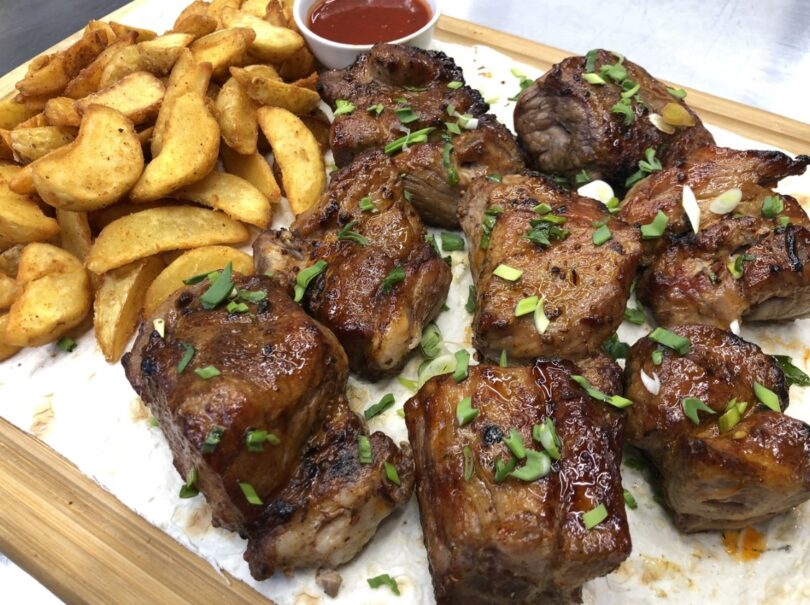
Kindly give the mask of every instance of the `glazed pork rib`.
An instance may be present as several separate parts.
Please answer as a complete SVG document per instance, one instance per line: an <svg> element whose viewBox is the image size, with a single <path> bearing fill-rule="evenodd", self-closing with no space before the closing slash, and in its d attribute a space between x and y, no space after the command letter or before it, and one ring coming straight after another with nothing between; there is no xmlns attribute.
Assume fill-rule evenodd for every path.
<svg viewBox="0 0 810 605"><path fill-rule="evenodd" d="M792 319L806 316L810 310L810 221L798 202L790 196L776 194L772 189L784 177L803 173L810 162L810 157L803 156L793 159L776 151L741 151L707 146L695 152L684 161L644 179L629 191L620 213L622 220L637 226L651 224L660 211L668 218L664 236L645 240L644 269L638 288L639 299L650 307L658 323L665 325L700 323L727 328L736 320ZM694 193L699 209L699 228L696 235L683 206L685 185Z"/></svg>
<svg viewBox="0 0 810 605"><path fill-rule="evenodd" d="M426 144L412 141L389 151L396 156L397 168L405 174L407 189L411 192L413 205L427 223L445 227L457 227L456 208L459 199L474 177L482 175L514 173L524 168L524 158L512 133L487 112L488 108L477 91L465 85L462 71L451 58L440 52L423 50L403 45L377 44L348 68L326 72L320 78L319 89L324 100L336 110L338 101L350 102L354 107L353 111L336 116L330 131L330 146L338 166L345 166L356 156L370 149L382 149L409 134L429 129Z"/></svg>
<svg viewBox="0 0 810 605"><path fill-rule="evenodd" d="M416 463L417 493L436 600L439 605L489 605L558 604L579 602L582 583L613 571L630 553L631 544L625 513L620 473L622 418L618 411L592 399L570 377L580 371L568 361L541 358L531 367L502 368L485 364L472 367L468 378L459 384L449 375L433 378L405 405L406 421ZM552 459L532 436L534 427L550 422L556 431L559 459ZM515 457L516 433L529 461L535 457L545 460L545 476L521 475L531 464ZM465 397L476 414L460 423L456 413ZM593 528L588 513L603 506L605 514ZM498 469L504 464L518 468L517 475Z"/></svg>
<svg viewBox="0 0 810 605"><path fill-rule="evenodd" d="M628 176L635 172L648 147L655 149L659 160L665 165L671 164L700 147L713 144L713 138L685 102L638 65L605 50L596 50L583 57L569 57L555 65L522 93L515 107L514 116L515 129L522 144L539 170L545 173L565 176L573 183L577 174L584 170L590 179L602 179L617 187L623 187Z"/></svg>
<svg viewBox="0 0 810 605"><path fill-rule="evenodd" d="M305 309L334 332L347 352L351 370L374 379L396 372L405 363L408 353L419 344L423 327L437 316L447 295L451 279L450 269L426 239L426 231L419 217L405 198L402 181L392 160L380 151L372 151L360 157L333 176L327 191L316 205L296 218L289 230L266 231L254 243L254 256L258 274L270 271L292 294L299 273L323 260L326 268L311 281L302 299Z"/></svg>
<svg viewBox="0 0 810 605"><path fill-rule="evenodd" d="M613 218L600 202L564 192L542 177L529 175L508 175L500 182L479 178L468 191L459 208L460 221L469 242L471 269L476 289L473 344L482 355L496 361L505 349L509 360L526 362L536 357L556 355L571 359L578 359L600 350L602 342L611 336L622 321L631 285L641 254L640 238L636 230ZM537 327L533 310L517 315L519 302L532 297L544 300L542 313L549 323L541 332ZM595 235L598 229L609 232L609 239L602 241Z"/></svg>
<svg viewBox="0 0 810 605"><path fill-rule="evenodd" d="M626 396L635 403L627 409L627 438L648 455L660 473L663 495L679 529L688 532L741 528L764 521L801 503L810 498L810 426L783 413L788 404L788 391L784 375L772 357L763 353L759 347L730 333L711 326L688 325L673 328L672 333L685 340L689 351L683 355L646 337L633 344L626 365ZM646 388L641 371L661 385L656 395ZM664 355L659 366L652 358L654 350ZM768 391L755 392L756 383Z"/></svg>

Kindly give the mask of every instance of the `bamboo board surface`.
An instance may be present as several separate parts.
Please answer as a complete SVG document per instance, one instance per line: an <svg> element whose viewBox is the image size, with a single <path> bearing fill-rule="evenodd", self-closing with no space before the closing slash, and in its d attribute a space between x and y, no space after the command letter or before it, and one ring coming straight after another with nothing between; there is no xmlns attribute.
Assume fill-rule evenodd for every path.
<svg viewBox="0 0 810 605"><path fill-rule="evenodd" d="M0 418L0 531L0 550L68 603L199 602L202 594L207 602L224 603L266 602L263 597L241 582L217 572L208 563L138 516L45 444ZM745 136L796 153L810 153L810 125L687 88L690 104L706 122ZM447 16L440 19L435 37L442 41L465 45L482 44L544 71L571 53ZM23 65L0 78L0 99L15 94L14 84L24 76L27 65ZM128 23L130 12L155 0L137 0L104 18ZM50 50L61 48L79 37L77 33Z"/></svg>

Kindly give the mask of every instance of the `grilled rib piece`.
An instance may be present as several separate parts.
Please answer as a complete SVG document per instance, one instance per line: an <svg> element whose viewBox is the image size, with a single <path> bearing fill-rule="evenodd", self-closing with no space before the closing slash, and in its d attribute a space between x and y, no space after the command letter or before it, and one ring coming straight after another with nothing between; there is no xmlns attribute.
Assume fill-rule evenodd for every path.
<svg viewBox="0 0 810 605"><path fill-rule="evenodd" d="M358 437L367 433L363 420L350 410L346 399L338 398L326 413L323 424L306 445L299 466L290 481L263 511L261 517L248 528L248 547L244 555L250 566L251 575L258 580L270 577L275 569L287 570L299 567L333 567L351 560L373 536L380 522L411 497L414 480L413 463L408 443L399 448L382 432L369 435L373 458L372 464L360 464L358 452ZM384 467L385 462L392 463L397 470L399 485L388 479Z"/></svg>
<svg viewBox="0 0 810 605"><path fill-rule="evenodd" d="M637 64L624 60L618 70L624 69L626 78L640 86L631 103L633 122L625 125L625 115L610 110L621 101L625 89L614 79L607 75L601 75L606 84L591 84L584 79L587 57L569 57L554 66L524 91L518 100L514 113L515 128L519 139L539 170L568 177L573 183L575 175L585 170L591 179L603 179L615 187L624 187L625 179L635 171L647 148L654 148L663 164L668 165L686 156L693 150L713 143L713 139L694 112L682 101L671 95L665 86ZM667 114L667 104L674 104L692 126L676 126L672 134L663 133L649 120L650 114ZM598 75L601 67L619 63L618 56L604 50L597 50L593 69Z"/></svg>
<svg viewBox="0 0 810 605"><path fill-rule="evenodd" d="M564 192L540 176L509 175L499 183L482 178L475 181L459 207L459 217L470 246L471 269L476 288L473 344L482 355L495 361L505 349L510 360L526 361L539 356L557 355L575 360L599 350L603 341L613 334L622 320L631 285L641 253L640 238L636 230L612 218L601 203ZM571 232L564 240L549 235L549 246L545 247L526 239L532 222L545 217L564 217L564 224L552 225ZM515 317L516 304L522 299L531 296L545 297L545 313L551 323L542 336L535 328L532 314ZM613 238L598 247L593 243L594 221L605 221ZM524 272L517 281L508 281L492 273L501 263ZM546 216L533 209L543 202L553 209ZM485 221L495 222L487 238Z"/></svg>
<svg viewBox="0 0 810 605"><path fill-rule="evenodd" d="M631 546L624 506L620 474L622 419L617 411L592 399L569 378L579 370L568 361L541 358L531 367L502 368L485 364L470 368L470 376L459 384L447 375L431 379L405 406L408 431L414 452L421 519L437 603L441 605L579 603L582 583L613 571L629 554ZM527 448L542 451L542 445L532 440L532 426L551 418L561 443L561 459L554 462L548 475L530 483L511 476L498 484L494 478L495 460L508 460L512 455L502 439L516 428ZM463 397L471 397L471 406L479 411L477 417L460 428L456 419L456 407ZM582 515L603 503L609 516L589 531L584 527ZM465 463L464 447L469 447L469 460ZM469 481L463 477L470 464Z"/></svg>
<svg viewBox="0 0 810 605"><path fill-rule="evenodd" d="M419 344L423 327L437 316L447 295L451 279L450 269L426 240L426 232L419 217L404 197L402 182L394 163L381 152L369 152L333 176L328 189L317 205L296 218L289 230L268 231L258 237L254 244L254 256L258 274L270 271L291 293L299 271L321 260L327 261L329 267L311 283L302 302L307 311L334 332L347 352L352 370L372 379L396 372L405 363L407 354ZM401 267L406 276L388 291L382 282L397 267ZM353 231L367 240L367 245L339 238L340 230ZM372 211L362 211L359 205L367 197L377 208Z"/></svg>
<svg viewBox="0 0 810 605"><path fill-rule="evenodd" d="M433 127L428 144L412 144L396 155L397 166L406 176L406 187L412 194L412 202L426 223L450 228L458 226L455 210L460 197L475 176L512 173L524 169L524 159L513 134L491 115L485 115L488 108L477 91L467 86L448 88L450 82L464 83L462 70L444 53L419 49L403 45L377 44L347 69L324 72L319 82L319 90L325 101L335 108L338 100L351 101L355 106L353 113L336 116L331 129L330 144L337 166L344 166L367 149L380 149L411 132ZM461 135L453 135L445 126L446 122L461 123ZM406 109L412 109L412 115L397 115ZM379 113L368 108L383 107ZM445 146L451 146L445 159ZM467 115L460 119L453 113Z"/></svg>
<svg viewBox="0 0 810 605"><path fill-rule="evenodd" d="M667 215L669 223L663 238L646 240L643 264L648 265L639 283L638 293L641 300L650 306L657 321L664 325L702 323L727 328L736 319L793 319L810 314L810 268L806 267L810 249L810 222L800 205L790 196L778 196L785 209L771 218L762 215L766 198L776 196L772 189L781 178L802 173L810 163L810 157L802 156L794 160L779 152L745 151L708 147L696 151L685 161L648 177L633 187L623 203L620 217L630 224L641 225L650 223L659 211ZM682 206L683 188L686 184L693 190L701 210L699 232L695 234ZM719 195L738 190L741 201L731 212L721 215L709 209ZM745 256L740 268L742 278L734 279L734 259L741 254ZM780 225L782 217L790 222L789 226Z"/></svg>
<svg viewBox="0 0 810 605"><path fill-rule="evenodd" d="M673 328L673 332L690 340L691 348L686 356L664 347L661 366L654 366L651 355L658 345L645 336L631 348L626 367L626 396L635 402L627 410L627 438L650 457L660 474L663 495L679 529L686 532L742 528L768 519L810 498L810 425L769 409L759 402L753 390L754 380L774 392L783 411L788 406L788 392L784 376L774 360L755 345L715 327L692 325ZM733 398L748 404L738 424L721 434L718 419ZM696 397L713 410L715 414L699 411L697 425L687 418L682 403L685 397ZM660 381L660 392L654 396L645 387L639 374L642 369L651 377L655 373Z"/></svg>
<svg viewBox="0 0 810 605"><path fill-rule="evenodd" d="M263 501L284 486L297 466L302 448L323 418L326 405L344 392L348 372L346 356L333 334L304 313L279 287L266 277L235 278L236 288L267 293L266 301L250 305L250 314L230 314L223 306L213 310L203 309L199 296L210 286L208 282L180 291L160 306L155 315L165 320L165 338L152 329L152 318L143 323L131 352L125 355L122 362L131 385L157 418L171 448L178 471L185 478L196 468L196 486L210 503L214 525L237 531L245 521L257 518L261 508L248 503L238 482L248 482ZM265 444L263 453L249 452L245 442L248 430L267 430L280 438L279 446ZM209 433L214 426L224 429L219 443L209 455L201 451ZM201 379L193 370L213 364L223 375L210 380ZM182 374L177 370L187 344L194 346L194 356Z"/></svg>

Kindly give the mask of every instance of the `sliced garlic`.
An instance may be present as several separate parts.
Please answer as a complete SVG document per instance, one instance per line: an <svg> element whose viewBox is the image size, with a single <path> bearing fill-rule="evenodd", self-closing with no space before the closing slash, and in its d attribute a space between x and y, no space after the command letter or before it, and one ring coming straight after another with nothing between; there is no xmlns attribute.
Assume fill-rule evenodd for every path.
<svg viewBox="0 0 810 605"><path fill-rule="evenodd" d="M158 318L153 320L153 324L154 330L158 333L161 338L165 338L165 320L162 318Z"/></svg>
<svg viewBox="0 0 810 605"><path fill-rule="evenodd" d="M654 127L660 131L670 135L675 133L676 129L665 121L661 115L656 113L651 113L648 117L649 121L653 124Z"/></svg>
<svg viewBox="0 0 810 605"><path fill-rule="evenodd" d="M577 191L578 195L599 201L606 205L614 196L614 192L611 186L603 180L594 180L580 187Z"/></svg>
<svg viewBox="0 0 810 605"><path fill-rule="evenodd" d="M536 330L541 335L545 333L550 323L550 322L545 313L544 309L545 297L543 296L535 309L533 318Z"/></svg>
<svg viewBox="0 0 810 605"><path fill-rule="evenodd" d="M660 391L661 384L659 378L654 371L651 378L642 368L640 371L640 377L643 384L645 388L650 394L654 395L658 395Z"/></svg>
<svg viewBox="0 0 810 605"><path fill-rule="evenodd" d="M688 185L684 185L682 195L682 206L689 220L693 230L696 235L699 231L701 210L697 203L696 197L691 189Z"/></svg>
<svg viewBox="0 0 810 605"><path fill-rule="evenodd" d="M740 335L741 329L740 321L736 319L732 321L729 327L730 331L734 334L738 336Z"/></svg>
<svg viewBox="0 0 810 605"><path fill-rule="evenodd" d="M709 210L715 214L721 215L726 214L732 211L738 206L742 199L742 191L738 188L732 188L722 193L713 200L709 206Z"/></svg>
<svg viewBox="0 0 810 605"><path fill-rule="evenodd" d="M469 118L460 122L463 128L469 130L474 130L478 127L479 123L479 118Z"/></svg>

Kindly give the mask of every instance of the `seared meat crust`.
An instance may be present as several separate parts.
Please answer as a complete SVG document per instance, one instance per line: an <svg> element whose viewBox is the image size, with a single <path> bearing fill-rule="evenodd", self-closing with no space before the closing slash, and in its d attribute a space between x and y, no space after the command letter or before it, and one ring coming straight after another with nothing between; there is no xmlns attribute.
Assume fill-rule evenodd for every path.
<svg viewBox="0 0 810 605"><path fill-rule="evenodd" d="M625 179L635 171L647 148L655 148L658 159L666 165L684 157L697 148L713 144L713 137L703 126L696 114L683 102L669 94L665 86L636 64L624 59L623 64L628 78L640 86L638 94L641 102L633 102L634 120L625 126L624 115L610 111L621 100L622 86L607 77L605 85L592 85L584 79L586 57L569 57L554 66L523 92L516 105L514 115L515 129L522 144L540 171L566 176L573 181L574 176L584 169L592 179L603 179L615 187L624 187ZM677 127L673 135L657 129L649 119L650 114L660 114L668 103L674 103L683 108L694 121L694 127ZM595 72L602 66L618 63L617 55L600 49L596 54Z"/></svg>
<svg viewBox="0 0 810 605"><path fill-rule="evenodd" d="M788 404L788 391L784 376L772 357L763 353L759 347L732 334L710 326L677 326L671 331L690 340L691 350L682 357L672 350L663 347L663 363L655 366L650 355L659 345L645 337L632 346L625 371L626 396L635 403L627 409L627 436L630 442L645 451L660 473L663 495L679 529L688 532L740 528L766 520L810 498L810 426L801 421L771 410L759 402L753 390L753 382L757 382L776 393L783 412ZM748 404L739 423L724 434L717 421L733 398ZM696 425L686 417L682 402L685 397L697 397L716 413L698 412L700 423ZM641 370L660 379L660 390L655 396L647 390L640 377Z"/></svg>
<svg viewBox="0 0 810 605"><path fill-rule="evenodd" d="M636 230L611 217L601 203L562 191L542 177L529 175L509 175L500 184L481 177L473 183L459 208L460 221L469 242L471 268L476 288L473 344L482 355L495 361L505 349L510 360L527 361L539 356L559 355L571 359L578 359L600 350L601 343L613 334L623 319L630 288L641 254L640 236ZM549 214L566 218L561 226L571 233L562 241L550 237L550 247L543 247L528 240L526 236L531 227L530 222L543 216L532 209L542 202L553 208ZM534 295L545 297L545 314L551 320L548 328L542 336L535 328L532 314L515 317L515 307L520 300ZM593 243L594 221L606 222L613 238L599 247ZM522 277L512 283L492 274L500 263L523 271ZM487 245L484 224L485 212L500 209Z"/></svg>
<svg viewBox="0 0 810 605"><path fill-rule="evenodd" d="M420 512L437 603L443 605L578 603L582 583L613 571L628 555L631 547L623 500L620 473L622 419L620 413L588 397L569 377L579 371L569 361L541 359L532 367L501 368L484 364L470 368L470 376L459 384L447 375L431 379L405 406L409 435L414 451ZM501 439L516 428L528 449L543 450L532 438L532 425L552 419L561 443L561 460L553 462L549 475L529 483L510 476L500 483L494 481L494 463L512 456ZM479 415L461 428L455 418L458 401L468 396ZM582 515L604 503L609 517L589 531L584 528ZM465 447L470 447L472 470L469 480L465 480Z"/></svg>

